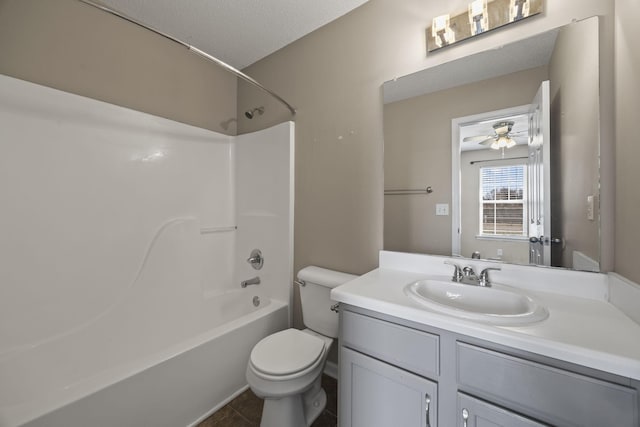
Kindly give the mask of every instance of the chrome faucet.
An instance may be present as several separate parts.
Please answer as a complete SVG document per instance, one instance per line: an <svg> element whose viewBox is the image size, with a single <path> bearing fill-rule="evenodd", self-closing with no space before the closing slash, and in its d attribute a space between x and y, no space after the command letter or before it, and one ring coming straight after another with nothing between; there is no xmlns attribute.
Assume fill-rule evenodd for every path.
<svg viewBox="0 0 640 427"><path fill-rule="evenodd" d="M451 261L446 260L444 264L452 265L454 268L454 273L452 279L453 282L477 285L479 281L478 277L471 266L467 266L462 268L457 264Z"/></svg>
<svg viewBox="0 0 640 427"><path fill-rule="evenodd" d="M454 282L485 287L490 287L491 285L489 275L489 271L498 271L502 268L489 267L482 270L479 276L474 271L473 267L469 266L462 268L456 263L447 260L445 263L454 267L454 272L452 280Z"/></svg>
<svg viewBox="0 0 640 427"><path fill-rule="evenodd" d="M261 277L257 276L252 278L241 282L241 287L244 288L245 288L250 285L257 285L261 283L260 278Z"/></svg>

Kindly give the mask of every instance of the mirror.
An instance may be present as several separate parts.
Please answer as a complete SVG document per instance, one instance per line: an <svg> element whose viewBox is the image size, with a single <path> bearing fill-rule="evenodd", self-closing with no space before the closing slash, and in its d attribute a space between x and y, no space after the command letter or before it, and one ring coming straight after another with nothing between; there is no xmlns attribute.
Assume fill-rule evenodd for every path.
<svg viewBox="0 0 640 427"><path fill-rule="evenodd" d="M479 53L384 83L384 175L385 179L384 250L473 257L598 271L600 258L599 209L599 150L600 138L599 115L599 26L597 16L489 51ZM531 142L531 103L545 80L549 80L549 128L544 146L547 163L532 161ZM483 183L506 171L510 177L521 176L509 194L507 184L493 190L493 205ZM514 147L493 149L467 149L468 143L485 148L501 137L516 141ZM516 212L520 222L511 218L496 228L498 214L490 214L490 205L494 212ZM548 225L546 233L542 231L541 221ZM495 228L489 232L489 223Z"/></svg>

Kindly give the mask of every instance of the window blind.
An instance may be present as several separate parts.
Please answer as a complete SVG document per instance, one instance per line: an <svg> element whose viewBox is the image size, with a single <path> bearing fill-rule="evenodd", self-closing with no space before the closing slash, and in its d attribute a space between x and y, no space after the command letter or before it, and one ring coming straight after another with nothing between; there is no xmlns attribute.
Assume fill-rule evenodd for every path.
<svg viewBox="0 0 640 427"><path fill-rule="evenodd" d="M526 234L526 176L525 165L513 165L511 166L489 167L480 168L480 231L482 235L522 236Z"/></svg>

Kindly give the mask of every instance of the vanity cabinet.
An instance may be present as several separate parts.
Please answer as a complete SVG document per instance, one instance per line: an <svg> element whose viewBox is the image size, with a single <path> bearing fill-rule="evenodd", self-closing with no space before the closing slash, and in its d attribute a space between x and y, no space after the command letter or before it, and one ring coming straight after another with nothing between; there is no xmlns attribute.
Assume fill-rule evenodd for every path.
<svg viewBox="0 0 640 427"><path fill-rule="evenodd" d="M341 427L378 426L439 426L476 427L487 426L524 427L545 426L600 427L604 426L639 427L640 384L636 381L599 371L442 330L343 304L341 308L340 341L339 421Z"/></svg>

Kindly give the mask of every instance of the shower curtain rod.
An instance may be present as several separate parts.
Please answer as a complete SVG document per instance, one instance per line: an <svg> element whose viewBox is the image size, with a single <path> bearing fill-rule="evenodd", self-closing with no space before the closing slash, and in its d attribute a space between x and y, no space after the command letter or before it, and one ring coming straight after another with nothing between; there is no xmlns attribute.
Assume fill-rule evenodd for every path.
<svg viewBox="0 0 640 427"><path fill-rule="evenodd" d="M296 109L281 97L261 84L251 77L245 74L239 70L217 58L164 32L158 30L122 13L101 4L88 0L78 0L81 2L91 6L95 7L134 24L153 32L174 42L181 45L196 54L216 64L273 97L285 106L290 111L292 115L296 115Z"/></svg>

